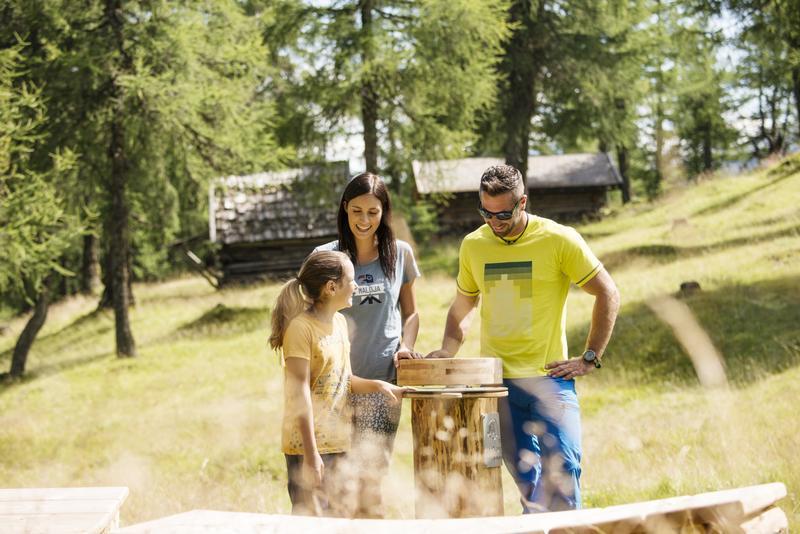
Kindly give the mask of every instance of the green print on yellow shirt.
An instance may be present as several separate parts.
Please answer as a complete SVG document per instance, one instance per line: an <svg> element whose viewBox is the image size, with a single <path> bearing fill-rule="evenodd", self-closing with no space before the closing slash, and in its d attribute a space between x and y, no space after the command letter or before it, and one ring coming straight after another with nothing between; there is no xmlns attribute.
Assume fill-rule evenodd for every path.
<svg viewBox="0 0 800 534"><path fill-rule="evenodd" d="M492 337L503 338L514 336L519 332L529 329L533 321L532 292L532 261L527 261L517 262L487 263L484 267L485 304L495 310L515 310L511 314L497 314L487 317L489 324L485 327Z"/></svg>

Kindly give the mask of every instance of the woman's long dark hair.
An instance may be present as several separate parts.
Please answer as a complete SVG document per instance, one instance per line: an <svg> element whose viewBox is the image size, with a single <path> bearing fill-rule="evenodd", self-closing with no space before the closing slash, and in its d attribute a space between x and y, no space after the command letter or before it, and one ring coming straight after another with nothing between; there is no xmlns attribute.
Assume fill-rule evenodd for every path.
<svg viewBox="0 0 800 534"><path fill-rule="evenodd" d="M341 199L337 218L339 249L347 254L355 266L357 262L357 252L355 238L350 228L345 204L356 197L366 194L372 194L380 200L382 207L382 215L379 227L376 232L380 264L384 273L390 280L394 280L397 251L395 238L390 225L391 219L391 200L384 181L377 175L369 172L364 172L352 178L345 188Z"/></svg>

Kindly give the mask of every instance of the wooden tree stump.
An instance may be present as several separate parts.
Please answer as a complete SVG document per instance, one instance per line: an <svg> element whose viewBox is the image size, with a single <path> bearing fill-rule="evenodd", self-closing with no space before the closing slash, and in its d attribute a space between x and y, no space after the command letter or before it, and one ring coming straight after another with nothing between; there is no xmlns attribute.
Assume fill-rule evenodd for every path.
<svg viewBox="0 0 800 534"><path fill-rule="evenodd" d="M410 393L406 396L412 399L412 421L416 499L414 515L418 518L449 518L491 516L503 516L503 506L501 476L502 454L500 447L500 430L497 398L508 395L506 388L447 388L438 391Z"/></svg>
<svg viewBox="0 0 800 534"><path fill-rule="evenodd" d="M502 361L496 358L449 358L441 359L401 360L398 367L398 386L421 386L406 394L412 401L412 426L414 445L415 497L415 514L417 518L453 518L503 515L501 472L502 458L498 398L507 396L507 388L498 385L502 385Z"/></svg>

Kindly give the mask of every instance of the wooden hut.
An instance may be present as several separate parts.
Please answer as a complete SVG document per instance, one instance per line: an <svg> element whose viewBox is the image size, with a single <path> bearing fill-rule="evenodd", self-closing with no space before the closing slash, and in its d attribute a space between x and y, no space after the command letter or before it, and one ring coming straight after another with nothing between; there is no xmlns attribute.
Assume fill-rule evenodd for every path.
<svg viewBox="0 0 800 534"><path fill-rule="evenodd" d="M209 228L210 240L219 246L218 258L222 284L250 281L270 277L277 277L296 272L305 257L318 245L337 238L336 217L339 198L349 175L348 162L337 162L331 164L250 175L223 177L213 182L209 192Z"/></svg>
<svg viewBox="0 0 800 534"><path fill-rule="evenodd" d="M528 212L561 221L573 220L588 215L596 214L606 203L608 190L622 187L622 178L606 153L597 153L529 157L527 181L529 199ZM504 160L500 158L467 158L467 159L414 162L413 167L417 190L421 197L436 198L440 206L439 226L443 233L462 232L471 230L483 223L477 211L478 201L477 193L481 175L490 166L503 164Z"/></svg>

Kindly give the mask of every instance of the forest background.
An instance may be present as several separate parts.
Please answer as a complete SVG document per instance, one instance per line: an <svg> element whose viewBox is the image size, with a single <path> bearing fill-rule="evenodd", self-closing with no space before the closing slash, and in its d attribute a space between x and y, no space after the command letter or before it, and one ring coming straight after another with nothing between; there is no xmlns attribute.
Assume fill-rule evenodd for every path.
<svg viewBox="0 0 800 534"><path fill-rule="evenodd" d="M0 238L0 313L7 316L34 309L29 326L21 336L8 373L22 376L28 351L46 317L47 303L69 294L102 291L99 306L115 310L115 350L121 357L137 354L127 310L135 300L130 283L163 279L184 268L177 245L192 241L204 255L213 252L207 240L207 186L215 177L310 165L341 157L336 151L355 140L363 151L363 167L387 178L399 208L419 236L436 230L431 203L414 203L411 161L486 155L500 156L526 173L528 155L602 150L613 156L623 177L622 202L656 198L669 182L691 180L722 167L738 169L796 146L800 131L800 6L792 0L427 0L306 2L298 0L129 1L1 0L0 5Z"/></svg>

